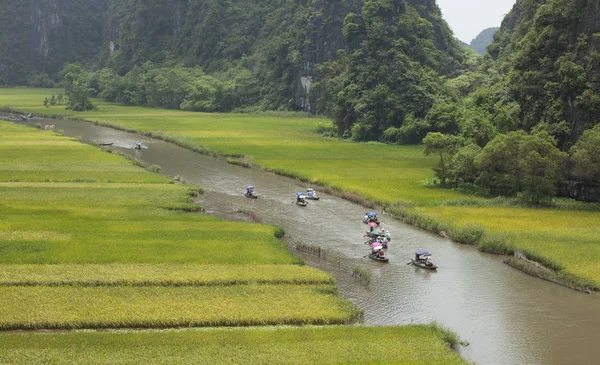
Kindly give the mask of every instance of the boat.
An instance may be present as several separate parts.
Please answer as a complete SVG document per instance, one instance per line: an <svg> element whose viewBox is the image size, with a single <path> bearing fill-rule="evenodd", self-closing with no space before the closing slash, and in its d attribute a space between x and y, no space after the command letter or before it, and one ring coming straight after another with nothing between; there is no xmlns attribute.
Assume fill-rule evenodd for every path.
<svg viewBox="0 0 600 365"><path fill-rule="evenodd" d="M314 200L318 200L320 199L317 195L316 191L312 188L308 188L306 194L305 198L307 199Z"/></svg>
<svg viewBox="0 0 600 365"><path fill-rule="evenodd" d="M380 230L382 231L377 230L369 231L367 231L365 236L371 238L375 239L379 237L383 238L384 237L389 241L391 241L391 235L389 232L384 229Z"/></svg>
<svg viewBox="0 0 600 365"><path fill-rule="evenodd" d="M111 146L115 143L114 142L111 142L107 143L98 143L99 146Z"/></svg>
<svg viewBox="0 0 600 365"><path fill-rule="evenodd" d="M389 261L390 260L386 257L385 256L381 257L376 254L371 253L367 256L370 258L376 261L388 263Z"/></svg>
<svg viewBox="0 0 600 365"><path fill-rule="evenodd" d="M296 205L304 207L308 205L308 202L304 199L306 199L306 196L301 192L297 192L295 201Z"/></svg>
<svg viewBox="0 0 600 365"><path fill-rule="evenodd" d="M372 242L370 246L371 251L370 251L368 257L376 261L383 262L388 262L389 260L386 256L385 258L385 253L383 250L383 246L378 242Z"/></svg>
<svg viewBox="0 0 600 365"><path fill-rule="evenodd" d="M411 259L411 264L419 267L425 269L432 270L436 270L437 266L430 261L431 254L428 251L420 249L422 250L417 250L415 253L415 258Z"/></svg>
<svg viewBox="0 0 600 365"><path fill-rule="evenodd" d="M387 250L389 241L386 239L380 236L378 237L367 237L370 239L364 243L367 244L371 245L376 244L381 245L385 250L386 248Z"/></svg>
<svg viewBox="0 0 600 365"><path fill-rule="evenodd" d="M254 194L254 186L247 186L246 189L246 193L243 195L246 196L248 198L258 198L258 196Z"/></svg>
<svg viewBox="0 0 600 365"><path fill-rule="evenodd" d="M380 221L378 220L377 213L375 212L366 212L365 215L362 220L364 224L373 223L374 223L378 225L380 224Z"/></svg>

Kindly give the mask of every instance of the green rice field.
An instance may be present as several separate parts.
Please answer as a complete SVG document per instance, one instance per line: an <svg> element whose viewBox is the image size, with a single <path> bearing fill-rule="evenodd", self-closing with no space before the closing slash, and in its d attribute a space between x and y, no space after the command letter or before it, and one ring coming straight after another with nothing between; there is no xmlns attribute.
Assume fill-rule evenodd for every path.
<svg viewBox="0 0 600 365"><path fill-rule="evenodd" d="M251 223L230 222L193 212L199 208L192 203L191 195L198 188L170 183L168 179L146 171L121 158L51 133L0 121L0 143L11 140L2 147L13 157L4 164L19 165L33 178L21 180L18 174L10 181L0 182L0 284L3 291L0 302L0 328L83 328L148 327L269 324L342 323L355 319L358 313L345 301L336 296L331 277L321 272L295 264L298 260L288 252L287 245L275 237L275 227ZM49 143L34 144L38 148L25 154L13 153L36 139ZM51 154L56 145L51 142L64 143L74 150L67 154ZM207 309L217 303L223 303L229 309L215 317ZM38 160L38 156L45 161L46 169L38 170L29 162ZM90 171L101 172L98 182L86 182ZM255 312L260 303L269 304L276 310ZM57 170L69 178L63 181L52 174ZM81 169L80 159L86 161L88 168ZM51 177L51 183L39 177Z"/></svg>
<svg viewBox="0 0 600 365"><path fill-rule="evenodd" d="M226 154L238 154L250 156L255 164L287 175L310 179L361 194L365 197L384 203L403 202L418 208L420 212L460 224L476 223L485 226L489 232L502 232L514 236L511 245L558 264L565 273L584 278L600 288L600 268L597 263L600 252L600 212L584 212L560 209L547 210L540 216L540 210L515 207L492 207L476 208L460 205L461 199L469 199L468 195L449 190L429 187L423 181L433 176L432 167L436 161L435 157L423 156L421 146L395 146L376 143L354 143L320 137L315 131L318 125L329 121L318 118L262 116L256 115L189 113L180 111L121 106L98 101L99 110L81 113L70 112L59 106L44 108L41 100L53 93L58 94L62 90L16 88L12 89L0 89L0 103L24 111L47 114L63 114L132 130L166 136L182 145L208 148ZM439 207L446 201L458 202L451 206Z"/></svg>
<svg viewBox="0 0 600 365"><path fill-rule="evenodd" d="M418 365L426 363L443 365L466 364L457 353L449 350L438 331L430 326L380 327L376 328L332 326L328 327L294 327L249 329L232 328L214 329L126 332L77 332L52 334L30 333L0 334L0 364L97 364L114 363L118 353L118 364L253 364L395 364ZM370 340L377 339L377 345Z"/></svg>
<svg viewBox="0 0 600 365"><path fill-rule="evenodd" d="M335 282L329 274L298 264L299 260L289 254L286 244L275 238L276 227L251 223L235 223L200 214L192 199L200 188L170 183L168 179L147 171L126 160L56 134L0 121L0 344L0 364L122 363L126 364L161 363L253 364L258 363L421 363L422 345L428 348L428 358L439 364L465 364L458 354L450 349L446 334L433 326L371 328L352 326L314 327L310 325L341 324L355 321L360 315L357 309L336 294ZM370 337L387 345L382 352L364 351ZM139 329L135 331L115 331L119 328ZM197 327L190 330L175 330L183 327ZM279 327L290 324L304 327Z"/></svg>
<svg viewBox="0 0 600 365"><path fill-rule="evenodd" d="M424 207L418 209L423 212L459 224L474 223L484 225L491 232L497 233L501 232L510 234L514 245L519 248L535 255L548 258L567 272L595 283L600 287L600 212L594 211L572 211L545 209L531 209L512 207Z"/></svg>

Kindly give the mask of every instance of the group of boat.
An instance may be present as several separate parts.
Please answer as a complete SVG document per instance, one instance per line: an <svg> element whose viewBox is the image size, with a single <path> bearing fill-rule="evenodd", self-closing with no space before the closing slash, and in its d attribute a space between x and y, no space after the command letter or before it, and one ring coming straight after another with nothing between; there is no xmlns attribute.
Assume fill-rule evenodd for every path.
<svg viewBox="0 0 600 365"><path fill-rule="evenodd" d="M307 192L297 192L295 198L292 202L299 206L304 207L308 205L308 200L315 200L315 201L320 199L316 191L312 188L307 188ZM245 197L254 199L259 197L254 191L254 186L250 185L246 187L246 191L244 195Z"/></svg>
<svg viewBox="0 0 600 365"><path fill-rule="evenodd" d="M29 119L33 119L33 117L34 117L32 113L26 114L28 115L20 114L15 114L12 112L10 112L8 121L25 121Z"/></svg>
<svg viewBox="0 0 600 365"><path fill-rule="evenodd" d="M378 218L377 213L372 211L370 212L366 212L362 220L369 228L365 236L368 240L364 243L369 245L370 249L368 256L371 259L381 262L389 262L389 259L386 255L385 251L388 247L391 240L391 236L390 232L383 229L378 228L381 223ZM415 257L408 263L425 269L436 270L438 267L431 262L431 254L427 251L422 249L415 252Z"/></svg>
<svg viewBox="0 0 600 365"><path fill-rule="evenodd" d="M369 245L370 249L368 256L371 259L381 262L389 262L389 258L385 254L384 250L388 248L389 241L391 240L391 234L384 229L377 229L381 222L379 220L376 212L367 212L362 220L369 228L365 236L368 240L364 243Z"/></svg>

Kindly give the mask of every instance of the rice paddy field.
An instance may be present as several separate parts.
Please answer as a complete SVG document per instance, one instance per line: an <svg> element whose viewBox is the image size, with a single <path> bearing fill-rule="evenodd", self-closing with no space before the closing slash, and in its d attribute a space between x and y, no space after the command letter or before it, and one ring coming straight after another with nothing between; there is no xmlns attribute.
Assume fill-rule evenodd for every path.
<svg viewBox="0 0 600 365"><path fill-rule="evenodd" d="M226 328L216 329L123 332L78 332L55 334L28 333L0 334L0 364L99 364L114 363L118 353L118 364L162 364L166 363L197 364L402 364L467 364L454 352L447 349L438 330L429 326L416 326L375 328L330 326L332 327L315 327L255 329Z"/></svg>
<svg viewBox="0 0 600 365"><path fill-rule="evenodd" d="M559 209L540 210L515 207L483 207L461 206L460 200L469 200L468 195L449 190L430 187L423 183L434 174L431 169L437 161L435 157L423 155L421 146L394 146L377 143L357 143L323 138L315 132L318 125L329 121L319 118L267 116L232 114L211 114L122 106L98 101L99 110L81 113L70 112L59 106L44 108L41 101L51 93L59 94L62 90L16 88L12 89L0 89L0 104L29 112L48 114L61 114L133 130L167 136L183 145L207 148L226 154L250 155L253 163L268 169L293 176L310 179L361 194L365 197L384 203L402 202L415 207L422 213L459 224L481 224L490 232L509 233L513 238L511 243L515 248L527 251L556 264L566 273L583 278L600 288L600 212L587 212ZM453 206L439 206L447 201L454 201Z"/></svg>
<svg viewBox="0 0 600 365"><path fill-rule="evenodd" d="M340 326L320 327L312 326L350 323L360 317L359 311L346 300L338 297L335 283L330 275L305 266L288 252L287 245L275 237L276 227L252 223L236 223L202 215L191 198L200 191L198 187L173 184L169 179L149 172L124 159L57 134L0 121L0 364L69 363L163 363L303 363L312 362L343 363L418 363L423 345L428 347L428 355L441 364L463 364L463 360L449 348L444 332L430 326L374 328ZM390 345L381 352L364 351L367 338L376 338ZM114 331L120 329L150 329L145 331ZM207 328L192 330L173 330L184 327Z"/></svg>

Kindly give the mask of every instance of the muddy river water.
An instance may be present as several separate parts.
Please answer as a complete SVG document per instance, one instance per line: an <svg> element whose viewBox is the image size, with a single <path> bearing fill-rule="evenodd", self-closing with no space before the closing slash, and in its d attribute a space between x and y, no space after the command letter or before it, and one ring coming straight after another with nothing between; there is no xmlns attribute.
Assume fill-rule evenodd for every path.
<svg viewBox="0 0 600 365"><path fill-rule="evenodd" d="M308 264L331 273L336 278L340 294L364 310L364 322L368 325L397 325L435 321L459 334L462 340L470 344L460 349L464 357L479 364L600 364L600 296L583 294L526 275L503 264L501 257L481 253L472 247L461 245L382 216L383 227L391 232L392 238L388 251L389 265L363 258L368 251L363 238L367 227L360 221L367 208L327 194L320 194L321 199L304 208L291 204L295 192L306 188L289 179L260 171L227 164L224 159L204 156L165 142L81 122L37 118L28 123L53 124L70 136L80 136L84 142L115 143L110 148L124 152L150 164L161 165L162 173L171 177L180 176L188 183L201 185L205 191L201 202L209 214L235 220L248 220L247 216L238 211L251 212L263 222L284 227L291 250L297 242L321 246L328 251L326 259L303 254ZM433 253L432 261L440 267L436 273L407 265L415 249L424 248ZM352 276L352 269L356 264L371 272L371 282L367 286ZM248 199L242 196L245 185L255 185L259 199ZM141 141L145 148L141 150L131 149L135 141Z"/></svg>

